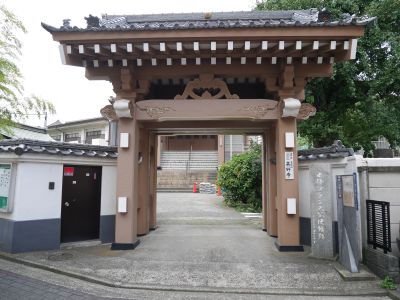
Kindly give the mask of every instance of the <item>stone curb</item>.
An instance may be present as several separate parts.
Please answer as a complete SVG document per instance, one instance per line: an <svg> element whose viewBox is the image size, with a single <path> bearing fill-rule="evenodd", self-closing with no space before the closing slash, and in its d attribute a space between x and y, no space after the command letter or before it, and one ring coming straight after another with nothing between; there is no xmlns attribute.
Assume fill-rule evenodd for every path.
<svg viewBox="0 0 400 300"><path fill-rule="evenodd" d="M285 295L308 296L388 296L394 299L400 299L400 298L393 298L387 290L365 290L360 291L356 290L349 291L344 293L335 289L336 290L321 290L299 289L280 289L276 288L262 289L228 288L193 287L165 286L160 285L130 284L131 285L118 284L92 277L93 276L84 275L69 271L65 271L57 268L47 266L13 257L5 253L0 253L0 258L12 262L39 269L74 278L92 283L114 288L157 291L174 292L189 292L206 293L256 295Z"/></svg>
<svg viewBox="0 0 400 300"><path fill-rule="evenodd" d="M394 300L400 300L400 292L391 290L388 290L387 292L389 297Z"/></svg>
<svg viewBox="0 0 400 300"><path fill-rule="evenodd" d="M360 266L359 273L352 273L343 267L340 263L336 262L333 265L334 268L339 274L344 281L370 281L377 280L378 278L367 270L364 266Z"/></svg>

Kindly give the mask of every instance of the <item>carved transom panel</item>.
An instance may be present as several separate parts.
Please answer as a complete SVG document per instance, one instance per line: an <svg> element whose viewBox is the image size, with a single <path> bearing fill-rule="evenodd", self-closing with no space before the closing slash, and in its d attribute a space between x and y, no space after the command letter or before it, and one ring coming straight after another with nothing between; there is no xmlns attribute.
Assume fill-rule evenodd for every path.
<svg viewBox="0 0 400 300"><path fill-rule="evenodd" d="M143 108L137 106L138 109L142 111L145 111L149 117L156 119L161 117L164 114L168 112L175 111L173 108L169 107L152 107L146 106Z"/></svg>
<svg viewBox="0 0 400 300"><path fill-rule="evenodd" d="M265 105L257 105L247 106L239 110L243 111L247 111L253 113L256 117L260 118L264 116L269 112L267 111L272 111L276 109L278 105L278 104L277 100L276 103L269 103Z"/></svg>
<svg viewBox="0 0 400 300"><path fill-rule="evenodd" d="M182 95L176 95L174 99L239 99L239 96L235 94L231 94L226 83L222 80L217 79L207 76L203 76L198 79L195 79L189 82L188 82Z"/></svg>

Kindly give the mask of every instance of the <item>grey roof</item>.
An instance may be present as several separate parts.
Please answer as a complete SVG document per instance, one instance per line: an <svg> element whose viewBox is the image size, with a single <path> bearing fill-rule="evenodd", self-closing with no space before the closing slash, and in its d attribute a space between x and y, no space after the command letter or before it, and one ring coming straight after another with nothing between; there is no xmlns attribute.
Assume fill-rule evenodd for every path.
<svg viewBox="0 0 400 300"><path fill-rule="evenodd" d="M53 141L53 140L47 133L46 129L35 127L17 123L15 126L11 127L11 126L7 128L8 129L2 128L0 129L0 133L3 137L7 138L16 139L29 139L34 140L49 141Z"/></svg>
<svg viewBox="0 0 400 300"><path fill-rule="evenodd" d="M212 13L193 13L130 15L104 15L100 18L89 15L86 19L88 24L87 28L72 27L69 20L64 20L64 25L58 28L42 23L43 28L50 32L113 31L131 31L164 30L199 29L212 28L252 28L275 27L322 26L366 25L376 18L359 18L344 13L339 21L333 21L320 18L321 12L315 9L308 10L267 11L214 12Z"/></svg>
<svg viewBox="0 0 400 300"><path fill-rule="evenodd" d="M4 140L0 141L0 152L13 152L18 155L28 154L44 154L68 156L88 157L105 158L117 158L117 147L102 146L98 146L83 144L74 144L59 142L49 142L25 139L12 139L10 140Z"/></svg>
<svg viewBox="0 0 400 300"><path fill-rule="evenodd" d="M310 160L324 159L343 158L353 156L354 152L352 148L345 148L341 141L337 140L333 144L332 146L326 147L301 150L298 151L298 157L299 161Z"/></svg>
<svg viewBox="0 0 400 300"><path fill-rule="evenodd" d="M108 122L105 118L101 117L96 117L98 118L92 118L79 120L62 123L58 120L55 122L49 125L48 126L49 129L56 128L65 127L70 126L83 124L97 122L101 121Z"/></svg>

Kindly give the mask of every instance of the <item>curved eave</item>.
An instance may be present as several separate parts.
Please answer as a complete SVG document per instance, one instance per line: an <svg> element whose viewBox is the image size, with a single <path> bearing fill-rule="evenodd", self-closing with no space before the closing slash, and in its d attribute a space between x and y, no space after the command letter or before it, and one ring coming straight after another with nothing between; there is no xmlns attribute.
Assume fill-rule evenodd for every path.
<svg viewBox="0 0 400 300"><path fill-rule="evenodd" d="M238 24L230 24L226 22L216 23L210 24L206 26L196 26L194 22L192 26L187 26L187 22L183 23L177 23L172 26L163 26L162 23L147 24L135 23L129 26L123 26L109 27L105 26L85 28L71 27L63 27L57 28L42 22L41 24L44 29L50 33L63 32L75 33L82 32L128 32L161 31L192 30L217 29L234 29L241 28L239 29L254 28L286 28L309 27L330 27L353 26L365 26L376 20L376 17L366 18L368 19L358 20L354 19L348 22L343 21L323 22L312 22L304 23L297 21L274 21L270 22L266 20L264 24L258 24L250 21L248 25Z"/></svg>
<svg viewBox="0 0 400 300"><path fill-rule="evenodd" d="M271 38L292 39L312 39L317 37L321 37L335 39L347 38L347 39L360 37L364 34L365 26L357 25L335 26L315 26L281 27L283 26L250 28L251 27L229 28L218 28L174 30L129 30L125 29L121 30L111 29L104 30L96 29L90 29L68 30L59 29L43 24L43 26L53 37L54 41L65 42L79 42L83 41L87 42L94 41L126 41L130 40L147 41L162 41L191 40L195 39L202 40L208 40L212 38L216 40L233 39L254 39Z"/></svg>

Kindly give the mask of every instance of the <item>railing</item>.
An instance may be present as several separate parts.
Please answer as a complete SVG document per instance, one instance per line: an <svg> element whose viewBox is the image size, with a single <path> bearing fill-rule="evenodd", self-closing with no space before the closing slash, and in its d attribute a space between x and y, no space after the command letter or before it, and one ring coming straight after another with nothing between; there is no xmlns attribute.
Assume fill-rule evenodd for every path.
<svg viewBox="0 0 400 300"><path fill-rule="evenodd" d="M388 202L372 200L366 200L367 212L367 242L372 245L374 249L379 248L383 249L384 253L391 252L391 245L390 222L390 203Z"/></svg>

